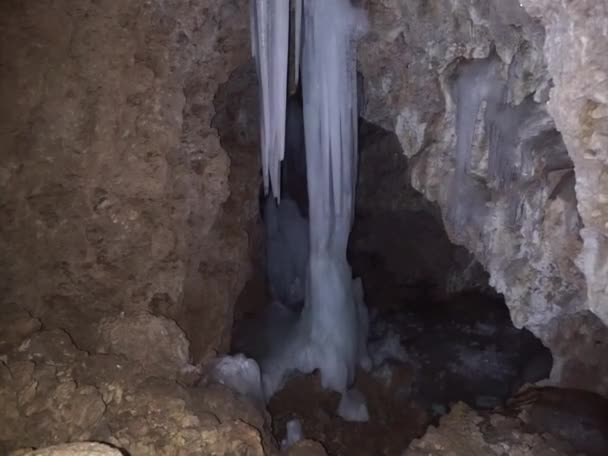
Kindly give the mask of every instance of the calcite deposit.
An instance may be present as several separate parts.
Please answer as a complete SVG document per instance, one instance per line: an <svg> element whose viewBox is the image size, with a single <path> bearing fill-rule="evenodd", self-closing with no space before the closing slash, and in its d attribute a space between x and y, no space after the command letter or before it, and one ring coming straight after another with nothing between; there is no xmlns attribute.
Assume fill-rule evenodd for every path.
<svg viewBox="0 0 608 456"><path fill-rule="evenodd" d="M536 2L498 1L461 0L450 2L411 0L369 1L371 32L359 48L360 69L365 83L364 119L396 134L409 165L402 178L440 207L444 225L451 240L466 247L489 272L491 286L504 295L515 325L528 327L555 353L552 381L607 392L608 366L605 361L608 335L605 325L606 243L601 181L605 166L605 126L603 108L606 102L606 34L607 6L602 2ZM497 80L507 88L502 110L516 113L502 118L501 128L512 121L510 133L493 142L487 112L489 104L482 103L478 112L465 113L474 127L466 182L457 182L457 137L464 134L457 125L458 101L455 85L466 64L485 60L498 61ZM509 166L509 186L497 185L489 168L497 145L502 149L501 157ZM451 216L455 205L472 219L467 224ZM469 190L457 193L457 185L467 185ZM590 375L575 375L582 369ZM461 97L475 96L470 91ZM577 340L575 349L569 340Z"/></svg>

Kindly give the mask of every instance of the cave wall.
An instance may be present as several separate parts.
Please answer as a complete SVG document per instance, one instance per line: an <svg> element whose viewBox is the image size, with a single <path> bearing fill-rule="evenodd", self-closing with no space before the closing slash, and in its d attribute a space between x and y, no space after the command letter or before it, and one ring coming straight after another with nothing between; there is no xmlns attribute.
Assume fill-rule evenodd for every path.
<svg viewBox="0 0 608 456"><path fill-rule="evenodd" d="M583 250L577 260L577 264L585 276L587 287L587 306L608 325L608 176L606 172L608 163L608 4L591 0L563 1L523 0L522 4L533 17L537 17L545 25L546 37L543 49L549 73L553 80L554 85L548 105L548 110L561 133L575 167L577 206L584 225L580 233L583 240Z"/></svg>
<svg viewBox="0 0 608 456"><path fill-rule="evenodd" d="M349 258L354 274L363 278L367 305L384 310L425 301L438 301L454 294L473 290L489 294L494 292L488 284L488 276L484 269L464 247L453 244L446 234L438 207L413 188L408 177L409 163L396 134L362 120L359 130L359 170L357 187L355 220L349 241Z"/></svg>
<svg viewBox="0 0 608 456"><path fill-rule="evenodd" d="M236 1L55 1L4 1L0 6L0 29L4 38L0 46L0 92L2 99L0 141L0 284L3 313L27 310L47 328L65 328L80 346L94 349L96 332L91 327L104 318L148 311L178 320L187 331L195 354L202 357L207 351L227 348L232 315L232 306L250 271L246 219L255 217L257 194L233 190L230 185L257 181L257 168L241 155L232 157L221 147L216 129L211 127L214 94L233 69L249 59L247 8Z"/></svg>
<svg viewBox="0 0 608 456"><path fill-rule="evenodd" d="M137 2L27 0L2 2L0 6L1 53L0 90L4 102L0 110L0 190L0 284L3 314L26 309L48 328L66 328L81 347L92 348L97 344L91 327L102 319L148 311L176 319L188 332L196 356L227 347L233 304L250 272L248 226L255 217L257 175L250 156L242 150L232 156L221 144L211 120L215 113L213 97L232 71L249 60L247 9L239 1ZM473 253L489 272L493 287L505 294L515 325L531 328L552 350L556 359L553 380L606 392L608 377L602 356L606 346L607 235L606 124L606 4L589 0L562 2L536 0L510 1L368 0L371 28L359 51L367 101L363 115L369 121L396 134L409 162L403 178L441 207L448 235ZM487 184L482 198L476 200L486 215L482 223L457 230L448 218L450 182L454 170L455 108L450 81L464 59L482 59L496 48L515 104L530 96L540 103L539 123L526 134L537 142L532 163L519 170L527 176L508 193L496 193ZM482 124L475 139L473 172L486 184L488 147ZM567 165L550 163L566 150L572 162Z"/></svg>
<svg viewBox="0 0 608 456"><path fill-rule="evenodd" d="M452 240L470 250L490 274L490 284L505 297L515 325L530 328L552 351L555 358L552 382L608 392L608 368L604 360L608 334L605 324L606 299L601 300L606 281L605 236L600 181L605 173L605 115L606 53L599 52L606 46L606 6L583 2L523 2L526 10L516 1L455 0L450 2L418 0L371 0L367 2L370 18L370 32L359 47L359 69L365 80L366 101L363 118L396 134L409 163L409 170L402 175L427 198L440 206L446 231ZM512 105L534 100L534 112L524 115L518 132L520 142L513 154L521 154L525 143L526 159L511 160L517 178L506 188L497 188L488 169L489 152L488 125L477 118L470 164L474 187L461 201L454 201L454 186L457 106L453 83L466 61L489 58L496 54ZM454 204L462 205L470 216L464 224L450 216ZM576 58L565 57L574 51ZM529 14L542 16L540 21Z"/></svg>

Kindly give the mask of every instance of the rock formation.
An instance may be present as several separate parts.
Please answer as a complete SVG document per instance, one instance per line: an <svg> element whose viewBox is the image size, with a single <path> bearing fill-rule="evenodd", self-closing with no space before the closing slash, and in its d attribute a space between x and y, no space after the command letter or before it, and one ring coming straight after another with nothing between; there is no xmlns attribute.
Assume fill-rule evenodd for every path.
<svg viewBox="0 0 608 456"><path fill-rule="evenodd" d="M608 339L605 322L606 300L602 298L607 266L601 183L603 169L602 146L605 135L606 70L605 47L606 4L580 1L558 6L545 2L525 1L525 9L516 1L490 1L462 0L447 2L408 0L368 1L372 31L359 49L360 69L365 81L365 119L395 133L409 162L409 171L402 177L441 208L444 224L451 240L466 247L490 273L490 284L505 297L515 324L530 329L554 352L553 382L608 392L608 367L604 360ZM456 154L458 100L453 86L465 64L494 57L499 61L499 78L507 85L508 97L505 110L528 104L534 108L506 118L514 122L511 135L504 135L500 141L514 141L508 152L511 183L505 187L497 186L491 171L492 139L484 115L489 105L482 105L479 113L469 113L475 126L469 165L472 190L457 202L476 217L474 222L462 227L449 215L453 201Z"/></svg>
<svg viewBox="0 0 608 456"><path fill-rule="evenodd" d="M210 122L215 114L213 98L233 69L249 60L247 12L233 2L83 2L64 0L50 4L34 0L23 2L4 2L1 7L2 49L2 130L0 140L4 152L0 165L0 195L3 306L10 302L40 318L46 327L66 328L81 347L93 348L88 326L106 316L149 310L175 319L183 325L192 341L196 356L228 347L233 304L249 274L247 223L256 216L256 193L236 191L238 186L257 183L256 166L227 154Z"/></svg>
<svg viewBox="0 0 608 456"><path fill-rule="evenodd" d="M211 119L216 115L214 98L233 70L249 61L247 10L232 2L110 2L61 0L57 2L29 1L0 4L1 55L0 162L0 397L0 452L82 440L105 441L134 455L171 454L181 451L209 454L263 454L273 450L264 414L226 389L211 385L193 387L201 372L192 363L228 348L234 303L250 272L248 225L257 216L257 151L223 149Z"/></svg>
<svg viewBox="0 0 608 456"><path fill-rule="evenodd" d="M226 388L201 381L201 363L229 347L234 305L252 271L252 258L260 249L257 198L259 184L254 73L250 57L248 10L243 2L222 0L190 1L7 0L0 3L0 149L0 454L44 454L117 453L113 448L88 443L37 451L42 447L73 442L102 441L133 454L272 454L276 451L267 414ZM450 240L469 251L453 248L428 270L445 272L451 262L466 267L473 256L489 273L491 286L504 295L515 325L528 327L553 351L552 383L608 393L608 291L608 5L594 0L366 0L371 30L359 47L359 68L363 83L365 121L389 133L403 154L387 172L388 179L370 190L358 208L383 209L387 223L402 210L422 211L442 222ZM495 105L483 99L477 112L467 112L474 131L467 161L467 191L461 201L470 223L459 225L451 215L457 164L459 82L470 65L493 61L496 79L506 88L507 97ZM444 434L464 422L474 433L463 454L517 443L507 418L489 417L492 429L479 429L482 418L460 405L443 423L410 449L408 454L442 454L433 445L455 445ZM523 442L538 455L547 449L567 450L523 432ZM381 148L371 148L363 166L375 167L374 158L390 159ZM303 441L292 454L323 453L319 445ZM476 274L454 276L458 287L475 282ZM502 149L501 176L495 174L496 146ZM491 130L497 115L510 128ZM488 437L487 430L504 435L500 443ZM374 206L374 189L380 198L395 198ZM410 184L428 200L412 194Z"/></svg>

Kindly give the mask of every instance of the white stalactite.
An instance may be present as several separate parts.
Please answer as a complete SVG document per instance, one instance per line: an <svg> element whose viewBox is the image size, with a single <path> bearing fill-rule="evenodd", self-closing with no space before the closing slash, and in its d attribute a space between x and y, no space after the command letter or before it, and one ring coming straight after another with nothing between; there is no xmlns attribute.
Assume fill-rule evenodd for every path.
<svg viewBox="0 0 608 456"><path fill-rule="evenodd" d="M251 31L252 53L255 58L260 86L259 95L261 126L260 131L263 178L266 194L272 186L274 196L280 199L280 164L284 155L287 83L288 54L289 48L289 0L251 0Z"/></svg>
<svg viewBox="0 0 608 456"><path fill-rule="evenodd" d="M298 320L289 329L286 338L269 344L270 350L259 358L265 391L268 398L281 386L287 374L294 369L307 373L319 368L324 387L345 393L353 380L356 363L369 363L363 334L367 334L367 316L361 295L360 284L353 290L352 272L346 258L346 249L354 215L355 192L357 168L357 120L356 37L367 26L365 13L352 7L350 0L295 0L295 18L302 17L302 24L296 23L295 45L299 46L298 37L302 36L301 82L303 91L309 206L310 246L305 306ZM262 161L266 190L270 179L274 195L278 195L280 162L284 146L288 41L289 0L253 0L252 40L260 81ZM286 334L284 326L273 329L274 334Z"/></svg>
<svg viewBox="0 0 608 456"><path fill-rule="evenodd" d="M349 0L305 0L303 29L302 78L307 159L310 229L310 259L307 296L303 319L309 319L314 358L321 373L323 386L343 392L353 380L355 367L358 360L358 345L359 318L353 294L351 270L346 258L346 248L354 214L357 156L357 105L355 36L363 16L352 7Z"/></svg>

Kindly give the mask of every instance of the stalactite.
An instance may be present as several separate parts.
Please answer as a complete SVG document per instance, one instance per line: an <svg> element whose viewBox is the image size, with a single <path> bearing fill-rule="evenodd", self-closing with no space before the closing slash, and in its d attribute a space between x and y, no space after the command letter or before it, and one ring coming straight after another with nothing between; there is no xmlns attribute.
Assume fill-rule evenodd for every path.
<svg viewBox="0 0 608 456"><path fill-rule="evenodd" d="M280 0L251 0L251 30L252 52L255 58L260 89L260 115L261 123L260 130L263 179L266 194L272 186L274 196L280 199L280 163L284 156L288 58L289 46L289 2Z"/></svg>
<svg viewBox="0 0 608 456"><path fill-rule="evenodd" d="M300 56L298 36L302 36L301 65L308 186L310 242L305 305L299 318L288 327L269 328L269 349L259 358L266 395L270 397L282 384L287 374L293 370L308 372L319 368L324 387L345 393L353 380L357 362L366 362L367 311L363 302L360 282L353 291L352 273L346 258L346 248L353 219L357 168L357 113L356 37L366 26L365 13L352 7L350 0L295 0L295 55ZM279 190L277 174L281 157L276 148L284 143L287 64L287 35L279 21L288 21L289 11L282 8L290 2L257 0L252 7L252 37L260 81L262 160L266 189L269 181L276 196Z"/></svg>
<svg viewBox="0 0 608 456"><path fill-rule="evenodd" d="M361 24L361 15L345 0L329 2L322 0L307 0L304 9L304 37L302 73L306 143L311 248L307 300L303 317L310 320L311 342L318 345L316 357L320 367L324 386L343 391L353 379L357 356L359 320L352 290L352 274L346 259L346 248L353 218L356 175L357 152L356 147L357 130L355 33Z"/></svg>

